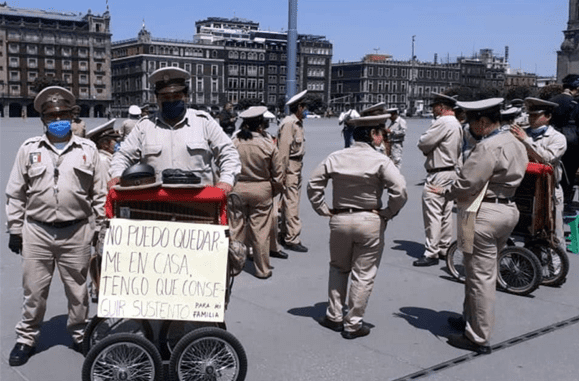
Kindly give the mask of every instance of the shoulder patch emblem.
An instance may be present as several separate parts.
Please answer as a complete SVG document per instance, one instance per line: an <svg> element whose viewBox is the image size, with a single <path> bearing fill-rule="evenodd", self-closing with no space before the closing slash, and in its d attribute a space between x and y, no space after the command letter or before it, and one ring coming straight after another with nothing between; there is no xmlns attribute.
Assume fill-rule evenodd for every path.
<svg viewBox="0 0 579 381"><path fill-rule="evenodd" d="M41 162L41 153L39 152L32 152L34 153L30 153L29 158L31 166L32 164L36 164Z"/></svg>

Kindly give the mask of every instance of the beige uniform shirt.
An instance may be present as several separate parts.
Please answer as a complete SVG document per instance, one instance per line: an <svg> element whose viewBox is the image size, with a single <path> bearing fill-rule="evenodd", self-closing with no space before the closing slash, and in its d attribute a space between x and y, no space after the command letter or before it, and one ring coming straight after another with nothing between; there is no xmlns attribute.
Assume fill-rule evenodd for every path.
<svg viewBox="0 0 579 381"><path fill-rule="evenodd" d="M483 188L485 184L489 182L485 197L492 198L508 198L513 197L525 174L528 162L525 146L508 131L501 131L478 142L463 166L458 178L445 193L445 199L456 199L470 203Z"/></svg>
<svg viewBox="0 0 579 381"><path fill-rule="evenodd" d="M104 150L99 149L98 151L99 153L101 169L101 172L104 177L105 181L107 182L110 180L109 171L113 155L109 152Z"/></svg>
<svg viewBox="0 0 579 381"><path fill-rule="evenodd" d="M110 173L111 177L120 177L123 171L130 166L139 162L151 165L155 169L157 180L162 181L161 173L165 169L180 169L186 171L194 171L201 179L201 185L208 186L213 186L219 181L234 185L241 170L239 155L232 142L219 125L210 115L205 112L189 109L182 120L174 126L167 125L161 118L154 115L140 119L132 132L122 143L119 151L114 154L111 164ZM215 171L212 164L216 166Z"/></svg>
<svg viewBox="0 0 579 381"><path fill-rule="evenodd" d="M77 136L84 137L82 138L86 137L86 124L83 120L79 120L79 122L75 122L74 119L71 123L71 129L73 134Z"/></svg>
<svg viewBox="0 0 579 381"><path fill-rule="evenodd" d="M48 223L69 221L86 218L94 214L98 218L104 218L104 206L106 199L106 184L101 173L100 160L96 145L91 141L73 135L61 153L50 143L45 134L25 141L18 151L6 189L7 203L6 207L8 231L12 234L21 234L23 223L26 217Z"/></svg>
<svg viewBox="0 0 579 381"><path fill-rule="evenodd" d="M289 159L301 160L305 154L305 137L303 123L293 113L283 119L278 132L278 147L284 170L288 167Z"/></svg>
<svg viewBox="0 0 579 381"><path fill-rule="evenodd" d="M539 161L543 164L549 164L553 166L555 175L556 182L559 183L562 178L562 166L561 159L567 148L567 142L565 136L556 130L551 126L548 127L544 134L540 135L534 139L529 136L523 142L532 155L532 151L535 151L540 157Z"/></svg>
<svg viewBox="0 0 579 381"><path fill-rule="evenodd" d="M459 169L461 160L462 136L463 131L461 126L457 119L453 116L441 116L434 120L428 130L421 135L418 142L418 147L426 157L426 161L424 165L427 170L446 167L455 167Z"/></svg>
<svg viewBox="0 0 579 381"><path fill-rule="evenodd" d="M259 182L266 181L271 182L274 188L279 188L283 183L284 174L282 170L282 165L280 155L277 147L269 136L264 136L256 132L252 132L253 139L245 140L234 137L233 142L238 151L242 165L241 172L238 178L239 182Z"/></svg>
<svg viewBox="0 0 579 381"><path fill-rule="evenodd" d="M130 133L135 126L138 120L139 119L128 119L124 121L123 122L119 132L121 136L121 139L125 139Z"/></svg>
<svg viewBox="0 0 579 381"><path fill-rule="evenodd" d="M394 122L391 122L391 124L388 128L389 132L388 140L392 143L403 143L406 133L407 125L405 120L399 116L398 116Z"/></svg>
<svg viewBox="0 0 579 381"><path fill-rule="evenodd" d="M324 190L329 180L332 179L332 200L334 209L349 209L380 210L380 215L387 219L393 218L405 204L407 200L406 181L389 158L366 143L355 141L351 147L331 153L313 172L308 183L307 193L313 208L319 215L326 216L331 215L331 211L325 200ZM382 197L384 189L388 189L389 197L386 209L382 210Z"/></svg>

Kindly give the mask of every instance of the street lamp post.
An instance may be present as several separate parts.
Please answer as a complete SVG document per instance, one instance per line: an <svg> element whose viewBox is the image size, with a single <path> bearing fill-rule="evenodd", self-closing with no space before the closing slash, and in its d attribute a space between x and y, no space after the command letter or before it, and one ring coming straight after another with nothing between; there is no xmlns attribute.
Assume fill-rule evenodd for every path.
<svg viewBox="0 0 579 381"><path fill-rule="evenodd" d="M415 102L414 98L415 94L415 55L414 51L415 47L415 39L416 35L412 35L412 52L411 61L410 80L410 84L409 88L410 92L409 103L410 111L411 115L414 115L415 109Z"/></svg>
<svg viewBox="0 0 579 381"><path fill-rule="evenodd" d="M297 93L296 88L297 44L297 0L289 0L288 23L287 50L288 51L287 58L287 64L286 91L286 100L288 100Z"/></svg>

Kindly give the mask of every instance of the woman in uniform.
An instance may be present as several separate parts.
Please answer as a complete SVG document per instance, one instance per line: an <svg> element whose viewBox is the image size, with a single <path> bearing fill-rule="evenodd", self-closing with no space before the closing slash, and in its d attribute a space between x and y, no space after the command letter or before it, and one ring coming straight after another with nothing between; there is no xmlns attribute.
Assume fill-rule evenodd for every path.
<svg viewBox="0 0 579 381"><path fill-rule="evenodd" d="M253 248L255 269L255 277L262 279L268 279L272 274L269 258L270 236L273 219L273 196L281 191L283 180L283 174L282 165L276 145L272 144L271 139L265 131L267 120L263 117L268 108L263 106L251 107L239 115L243 120L240 130L232 140L239 153L242 165L242 169L233 191L241 196L243 200L241 210L234 210L232 214L234 216L230 222L232 239L242 242Z"/></svg>

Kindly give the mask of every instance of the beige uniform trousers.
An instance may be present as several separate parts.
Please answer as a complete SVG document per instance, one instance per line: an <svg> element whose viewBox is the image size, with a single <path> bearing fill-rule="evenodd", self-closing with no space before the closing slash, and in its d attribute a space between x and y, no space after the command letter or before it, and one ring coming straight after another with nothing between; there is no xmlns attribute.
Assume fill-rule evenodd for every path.
<svg viewBox="0 0 579 381"><path fill-rule="evenodd" d="M514 203L508 205L483 202L478 212L475 223L473 254L464 253L466 277L464 306L464 316L466 323L465 335L472 341L481 345L487 345L489 341L494 325L494 312L496 291L497 269L497 253L504 248L506 242L519 219L519 211Z"/></svg>
<svg viewBox="0 0 579 381"><path fill-rule="evenodd" d="M399 169L401 168L402 157L403 151L403 144L401 143L391 143L391 158L396 167Z"/></svg>
<svg viewBox="0 0 579 381"><path fill-rule="evenodd" d="M555 234L559 241L559 247L564 251L566 251L566 243L564 235L563 217L564 205L564 197L563 190L560 183L556 185L555 192Z"/></svg>
<svg viewBox="0 0 579 381"><path fill-rule="evenodd" d="M270 251L277 252L283 251L278 239L279 229L279 224L280 200L281 196L279 195L273 197L272 225L270 236Z"/></svg>
<svg viewBox="0 0 579 381"><path fill-rule="evenodd" d="M67 329L76 343L82 342L89 311L88 293L86 284L90 257L90 244L93 234L93 230L88 222L76 224L65 228L55 228L46 226L27 219L23 226L23 241L22 260L24 298L22 310L22 320L16 325L17 342L34 346L40 333L40 326L44 318L49 290L54 271L56 265L62 281L68 301L68 312Z"/></svg>
<svg viewBox="0 0 579 381"><path fill-rule="evenodd" d="M242 242L253 248L253 254L257 277L266 277L271 273L269 252L270 246L270 239L273 209L272 192L271 182L247 182L239 181L232 191L239 194L243 201L242 212L234 211L233 215L237 216L230 221L231 235L232 239Z"/></svg>
<svg viewBox="0 0 579 381"><path fill-rule="evenodd" d="M300 244L301 223L299 216L301 191L302 185L302 173L303 162L300 160L296 160L290 159L286 173L285 187L282 199L282 220L283 222L281 227L285 242L292 245Z"/></svg>
<svg viewBox="0 0 579 381"><path fill-rule="evenodd" d="M452 239L452 215L453 201L447 201L444 196L436 194L427 189L427 185L433 185L445 187L457 177L455 171L446 171L428 175L424 187L422 195L422 205L423 219L425 231L425 249L424 256L431 258L438 258L445 255Z"/></svg>
<svg viewBox="0 0 579 381"><path fill-rule="evenodd" d="M385 220L373 212L355 212L338 214L331 217L330 224L330 257L329 284L328 291L329 303L326 314L329 319L336 322L343 321L344 329L351 332L360 328L368 301L371 294L384 247L384 233L386 226ZM349 310L344 318L342 314L342 308L348 295L347 305ZM348 279L350 275L351 281L349 292L347 293Z"/></svg>

